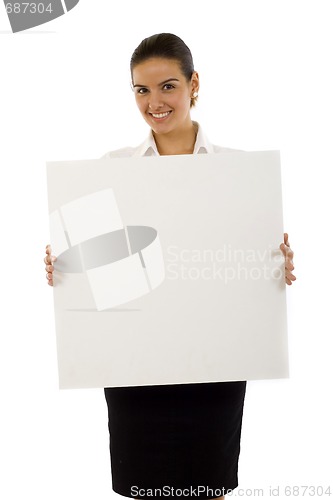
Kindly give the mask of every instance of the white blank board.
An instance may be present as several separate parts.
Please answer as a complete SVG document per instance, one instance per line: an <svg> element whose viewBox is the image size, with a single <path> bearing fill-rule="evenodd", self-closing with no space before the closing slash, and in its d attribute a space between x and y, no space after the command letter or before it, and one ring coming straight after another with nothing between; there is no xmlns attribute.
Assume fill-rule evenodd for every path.
<svg viewBox="0 0 333 500"><path fill-rule="evenodd" d="M52 250L57 257L54 275L54 299L60 388L131 386L281 378L288 378L288 352L284 258L279 246L283 239L283 225L279 151L229 152L214 154L120 158L47 163L49 206Z"/></svg>

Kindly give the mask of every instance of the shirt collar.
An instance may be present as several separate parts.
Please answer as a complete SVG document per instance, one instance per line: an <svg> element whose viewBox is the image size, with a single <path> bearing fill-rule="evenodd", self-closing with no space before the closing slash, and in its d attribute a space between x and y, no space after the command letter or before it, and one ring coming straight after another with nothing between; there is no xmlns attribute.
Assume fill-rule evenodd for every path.
<svg viewBox="0 0 333 500"><path fill-rule="evenodd" d="M139 146L138 147L134 153L134 156L154 156L159 155L155 141L151 129L150 132L148 136L144 142Z"/></svg>
<svg viewBox="0 0 333 500"><path fill-rule="evenodd" d="M208 153L206 154L214 153L214 149L212 144L211 143L208 139L199 123L197 122L192 122L194 123L198 126L198 130L195 144L193 152L193 154L197 154Z"/></svg>
<svg viewBox="0 0 333 500"><path fill-rule="evenodd" d="M193 154L212 153L214 152L213 145L209 141L204 133L202 128L199 123L194 121L193 123L198 126L198 130L194 147ZM151 130L146 140L138 147L134 153L134 156L159 156L159 153Z"/></svg>

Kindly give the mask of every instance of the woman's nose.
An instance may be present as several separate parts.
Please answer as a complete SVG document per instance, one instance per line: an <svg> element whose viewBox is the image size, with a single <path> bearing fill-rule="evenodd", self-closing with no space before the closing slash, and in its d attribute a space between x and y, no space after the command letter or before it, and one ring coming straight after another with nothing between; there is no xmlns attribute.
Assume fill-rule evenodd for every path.
<svg viewBox="0 0 333 500"><path fill-rule="evenodd" d="M153 111L161 108L165 105L164 104L162 100L160 95L156 93L150 93L148 103L149 108Z"/></svg>

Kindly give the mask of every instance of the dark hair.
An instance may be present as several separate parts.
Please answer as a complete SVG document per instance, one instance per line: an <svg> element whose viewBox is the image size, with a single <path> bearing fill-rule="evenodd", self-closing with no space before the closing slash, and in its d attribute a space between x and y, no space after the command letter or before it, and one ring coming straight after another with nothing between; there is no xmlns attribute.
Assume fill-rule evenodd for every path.
<svg viewBox="0 0 333 500"><path fill-rule="evenodd" d="M159 33L144 39L134 51L130 61L130 66L131 76L133 79L133 68L137 65L153 57L158 57L177 61L183 74L188 81L190 81L194 70L193 58L190 50L181 38L171 33ZM191 99L191 107L195 105L197 97Z"/></svg>

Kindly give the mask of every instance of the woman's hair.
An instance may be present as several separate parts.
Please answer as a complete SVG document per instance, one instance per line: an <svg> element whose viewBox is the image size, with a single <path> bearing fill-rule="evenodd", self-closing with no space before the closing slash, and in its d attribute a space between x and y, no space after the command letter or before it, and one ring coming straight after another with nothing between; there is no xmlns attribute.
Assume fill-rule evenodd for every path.
<svg viewBox="0 0 333 500"><path fill-rule="evenodd" d="M183 74L188 81L190 81L194 70L193 58L190 50L181 38L171 33L159 33L144 39L134 51L130 61L130 66L131 76L133 80L133 70L135 66L151 58L158 57L177 61ZM197 97L191 99L191 107L195 105Z"/></svg>

